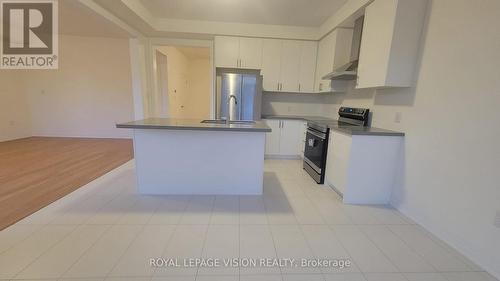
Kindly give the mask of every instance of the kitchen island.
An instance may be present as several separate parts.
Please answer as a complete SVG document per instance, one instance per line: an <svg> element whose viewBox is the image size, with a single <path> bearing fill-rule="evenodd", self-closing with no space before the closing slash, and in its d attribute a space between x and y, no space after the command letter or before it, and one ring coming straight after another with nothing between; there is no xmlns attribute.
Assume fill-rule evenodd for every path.
<svg viewBox="0 0 500 281"><path fill-rule="evenodd" d="M228 124L209 120L203 124L203 120L191 119L150 118L116 125L118 128L133 129L134 152L138 191L142 194L200 194L211 195L218 194L241 195L262 195L264 164L265 133L272 130L262 121L233 123Z"/></svg>

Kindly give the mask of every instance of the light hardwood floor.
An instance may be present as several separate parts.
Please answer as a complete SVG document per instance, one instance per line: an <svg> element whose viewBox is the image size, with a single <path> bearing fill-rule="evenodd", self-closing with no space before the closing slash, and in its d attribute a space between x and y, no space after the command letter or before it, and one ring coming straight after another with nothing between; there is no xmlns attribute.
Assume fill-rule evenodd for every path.
<svg viewBox="0 0 500 281"><path fill-rule="evenodd" d="M4 142L0 142L0 230L31 214L128 161L133 158L133 150L132 141L127 139L60 138L36 137L22 139Z"/></svg>

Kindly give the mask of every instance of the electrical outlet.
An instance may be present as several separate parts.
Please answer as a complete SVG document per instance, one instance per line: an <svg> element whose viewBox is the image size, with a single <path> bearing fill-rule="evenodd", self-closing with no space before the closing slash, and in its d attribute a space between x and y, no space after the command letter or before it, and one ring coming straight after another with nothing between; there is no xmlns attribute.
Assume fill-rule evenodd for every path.
<svg viewBox="0 0 500 281"><path fill-rule="evenodd" d="M496 212L496 215L494 225L499 228L500 228L500 210Z"/></svg>
<svg viewBox="0 0 500 281"><path fill-rule="evenodd" d="M292 106L288 106L288 108L287 109L289 113L293 111L293 107Z"/></svg>
<svg viewBox="0 0 500 281"><path fill-rule="evenodd" d="M402 117L402 113L400 112L396 112L395 117L394 119L395 123L401 123Z"/></svg>

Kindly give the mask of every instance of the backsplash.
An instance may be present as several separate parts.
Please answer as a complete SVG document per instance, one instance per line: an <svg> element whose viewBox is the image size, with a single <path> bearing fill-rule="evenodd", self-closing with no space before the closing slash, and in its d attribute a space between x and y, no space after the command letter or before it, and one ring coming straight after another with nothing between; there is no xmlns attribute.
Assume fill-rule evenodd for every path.
<svg viewBox="0 0 500 281"><path fill-rule="evenodd" d="M325 97L330 94L299 93L290 93L268 92L264 92L262 100L262 115L296 115L319 116L324 116L325 102Z"/></svg>

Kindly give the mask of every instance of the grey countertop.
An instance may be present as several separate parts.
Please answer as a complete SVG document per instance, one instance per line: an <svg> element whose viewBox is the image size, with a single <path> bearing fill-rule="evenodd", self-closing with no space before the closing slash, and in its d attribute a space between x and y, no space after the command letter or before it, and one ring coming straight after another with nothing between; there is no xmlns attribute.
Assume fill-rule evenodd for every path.
<svg viewBox="0 0 500 281"><path fill-rule="evenodd" d="M340 132L351 135L356 135L379 136L405 136L404 132L394 131L370 126L366 127L358 126L351 126L338 123L335 119L318 116L311 116L289 115L263 115L262 118L267 119L282 119L303 120L308 122L312 122L322 124L326 124L331 130Z"/></svg>
<svg viewBox="0 0 500 281"><path fill-rule="evenodd" d="M223 124L201 123L202 119L185 119L163 118L149 118L147 119L139 120L118 124L115 126L118 128L141 129L155 129L178 130L192 130L215 131L225 131L248 132L271 132L271 128L261 121L257 121L253 124L228 124L230 125Z"/></svg>

